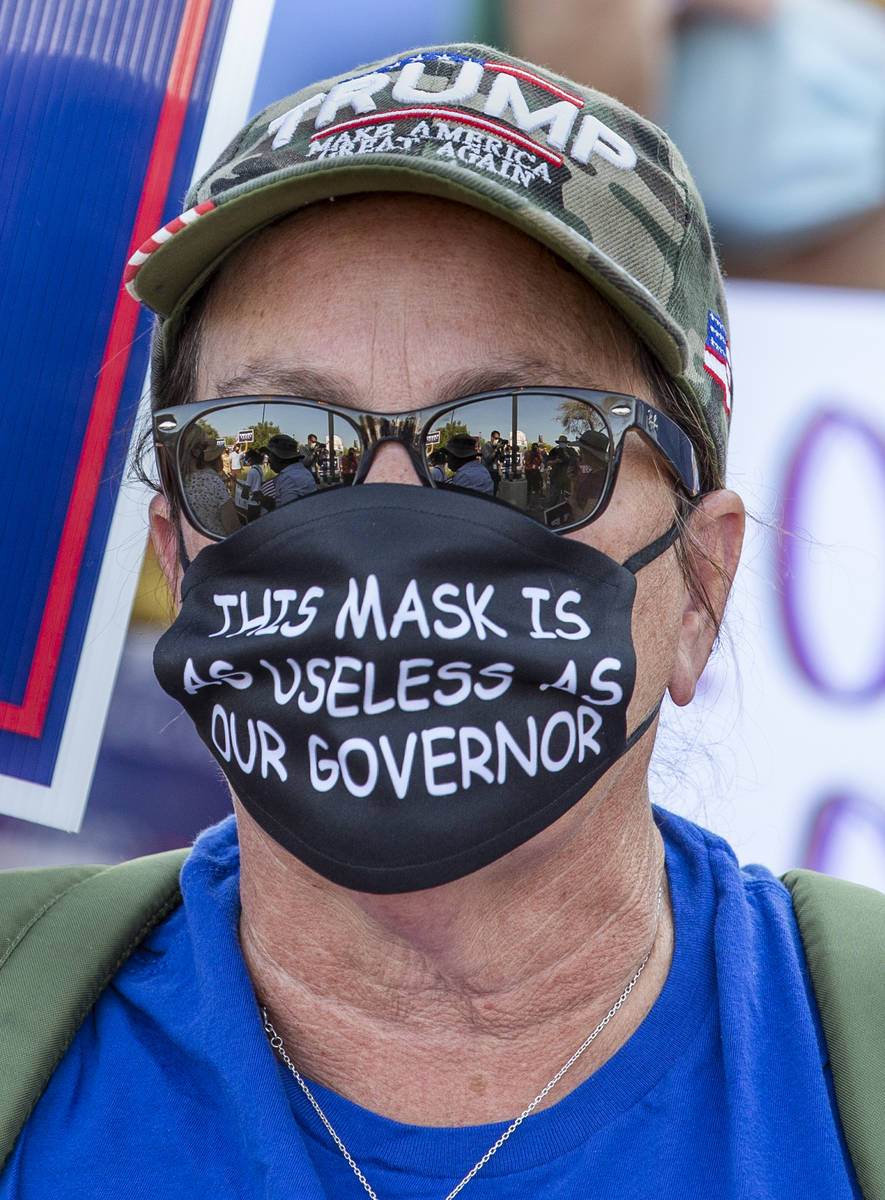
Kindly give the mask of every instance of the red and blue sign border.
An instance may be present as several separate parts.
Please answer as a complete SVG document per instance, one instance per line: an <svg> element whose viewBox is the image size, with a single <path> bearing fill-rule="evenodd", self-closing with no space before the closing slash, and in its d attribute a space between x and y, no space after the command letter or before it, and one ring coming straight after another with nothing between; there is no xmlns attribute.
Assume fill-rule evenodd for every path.
<svg viewBox="0 0 885 1200"><path fill-rule="evenodd" d="M146 365L148 320L121 286L113 308L89 416L82 439L36 637L23 691L17 697L0 699L0 733L7 761L0 769L20 778L49 782L75 670L77 654L85 628L82 612L84 591L95 592L101 552L95 538L106 536L108 510L101 530L97 529L96 514L112 508L107 487L108 467L122 437L127 441L135 406L129 393L138 394ZM180 208L179 193L188 181L205 113L205 103L194 105L195 78L214 74L230 6L229 0L185 0L129 242L130 254L161 224L169 208ZM127 255L119 264L121 280Z"/></svg>

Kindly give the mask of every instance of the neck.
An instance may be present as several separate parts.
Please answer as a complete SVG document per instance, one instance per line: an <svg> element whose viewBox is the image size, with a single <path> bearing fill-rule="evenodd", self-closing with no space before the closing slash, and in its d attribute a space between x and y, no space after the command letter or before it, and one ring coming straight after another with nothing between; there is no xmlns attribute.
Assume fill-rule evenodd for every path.
<svg viewBox="0 0 885 1200"><path fill-rule="evenodd" d="M647 802L619 807L611 795L585 812L592 795L548 830L497 863L456 882L413 894L382 896L347 891L324 880L295 860L238 808L242 861L241 943L256 992L302 1073L377 1113L406 1122L431 1125L471 1124L512 1118L534 1097L611 1008L648 954L648 964L626 1003L546 1101L551 1104L595 1070L623 1044L648 1012L665 980L673 947L668 897L658 911L658 889L663 876L663 849Z"/></svg>

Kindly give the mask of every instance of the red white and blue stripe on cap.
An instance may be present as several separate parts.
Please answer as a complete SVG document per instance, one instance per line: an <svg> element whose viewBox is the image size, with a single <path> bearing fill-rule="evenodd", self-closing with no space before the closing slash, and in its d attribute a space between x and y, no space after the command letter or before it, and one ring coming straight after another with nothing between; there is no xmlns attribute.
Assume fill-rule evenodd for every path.
<svg viewBox="0 0 885 1200"><path fill-rule="evenodd" d="M707 332L704 350L704 370L712 376L721 387L723 392L723 403L727 416L731 414L732 375L727 330L723 321L714 311L708 310Z"/></svg>
<svg viewBox="0 0 885 1200"><path fill-rule="evenodd" d="M206 200L181 214L165 225L142 244L129 259L123 274L123 282L128 292L134 299L139 300L132 283L139 268L156 249L178 232L194 222L202 215L216 207L213 201Z"/></svg>

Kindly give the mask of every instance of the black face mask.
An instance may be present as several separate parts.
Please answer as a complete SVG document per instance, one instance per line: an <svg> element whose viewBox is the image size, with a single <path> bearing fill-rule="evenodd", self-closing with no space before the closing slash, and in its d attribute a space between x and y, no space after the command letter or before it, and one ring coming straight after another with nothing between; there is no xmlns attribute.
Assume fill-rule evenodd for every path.
<svg viewBox="0 0 885 1200"><path fill-rule="evenodd" d="M635 656L630 633L636 571L673 544L676 527L622 565L594 548L556 535L505 506L450 492L393 484L372 484L307 498L262 517L224 541L205 548L183 576L181 613L156 647L154 662L159 683L184 706L248 812L278 842L319 874L344 887L380 894L417 890L449 882L488 864L539 833L575 804L650 726L658 707L627 737L626 714L635 681Z"/></svg>

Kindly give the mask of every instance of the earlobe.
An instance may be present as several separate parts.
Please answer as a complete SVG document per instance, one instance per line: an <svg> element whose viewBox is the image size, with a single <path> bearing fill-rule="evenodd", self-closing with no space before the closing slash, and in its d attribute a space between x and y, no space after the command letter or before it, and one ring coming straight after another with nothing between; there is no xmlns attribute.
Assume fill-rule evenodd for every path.
<svg viewBox="0 0 885 1200"><path fill-rule="evenodd" d="M151 500L149 508L150 536L155 553L176 607L180 607L180 587L182 572L179 556L178 543L178 529L171 517L167 499L162 494L156 494Z"/></svg>
<svg viewBox="0 0 885 1200"><path fill-rule="evenodd" d="M739 560L745 524L745 511L741 498L731 491L722 489L704 496L688 520L684 537L689 576L681 629L669 685L670 697L679 706L688 704L694 697L696 686L714 645Z"/></svg>

